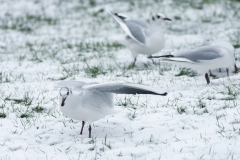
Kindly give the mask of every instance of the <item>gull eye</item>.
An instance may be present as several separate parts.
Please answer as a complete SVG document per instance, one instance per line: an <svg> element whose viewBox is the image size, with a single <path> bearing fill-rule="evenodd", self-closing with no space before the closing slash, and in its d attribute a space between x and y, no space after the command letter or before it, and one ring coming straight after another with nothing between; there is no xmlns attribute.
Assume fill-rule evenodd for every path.
<svg viewBox="0 0 240 160"><path fill-rule="evenodd" d="M157 16L158 20L160 17L158 14Z"/></svg>
<svg viewBox="0 0 240 160"><path fill-rule="evenodd" d="M69 92L67 92L67 95L69 95Z"/></svg>

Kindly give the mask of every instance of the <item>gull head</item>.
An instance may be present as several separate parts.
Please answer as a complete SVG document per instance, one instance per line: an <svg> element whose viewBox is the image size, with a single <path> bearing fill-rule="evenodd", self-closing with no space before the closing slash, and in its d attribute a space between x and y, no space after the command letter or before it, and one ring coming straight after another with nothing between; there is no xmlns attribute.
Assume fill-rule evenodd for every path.
<svg viewBox="0 0 240 160"><path fill-rule="evenodd" d="M70 89L66 87L62 87L59 91L59 92L61 99L61 106L63 107L65 105L65 101L70 94L72 94L72 93Z"/></svg>
<svg viewBox="0 0 240 160"><path fill-rule="evenodd" d="M164 14L160 13L155 13L157 14L152 15L151 19L153 20L151 21L159 21L164 20L171 21L171 19L167 18Z"/></svg>

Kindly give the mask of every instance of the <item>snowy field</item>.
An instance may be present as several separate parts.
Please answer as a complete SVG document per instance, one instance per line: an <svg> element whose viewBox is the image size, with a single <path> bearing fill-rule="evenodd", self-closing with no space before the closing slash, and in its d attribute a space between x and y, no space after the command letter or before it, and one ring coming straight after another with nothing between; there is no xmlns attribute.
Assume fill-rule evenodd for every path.
<svg viewBox="0 0 240 160"><path fill-rule="evenodd" d="M115 37L125 35L120 27L106 11L106 9L121 13L137 19L149 20L150 15L156 12L161 12L173 20L163 24L166 40L165 49L155 55L168 54L175 51L190 49L199 46L205 41L216 40L224 40L229 41L235 46L237 66L240 66L240 1L230 0L195 0L190 2L183 0L163 0L133 1L122 0L117 2L108 0L94 1L72 0L68 1L58 0L1 0L0 5L0 144L0 159L56 159L143 159L160 160L181 159L189 160L198 159L214 159L218 160L235 159L240 159L240 75L232 73L234 67L230 67L231 74L227 78L225 69L212 71L218 78L211 78L211 84L207 85L204 76L178 66L161 63L154 64L143 55L139 56L135 67L128 67L133 60L129 49L113 41ZM163 92L169 92L167 97L148 95L115 95L115 106L123 111L96 121L92 126L92 138L88 139L88 125L85 125L83 135L79 135L82 123L66 117L62 114L58 105L58 90L54 89L54 84L61 80L78 80L88 82L124 82L144 84L158 88Z"/></svg>

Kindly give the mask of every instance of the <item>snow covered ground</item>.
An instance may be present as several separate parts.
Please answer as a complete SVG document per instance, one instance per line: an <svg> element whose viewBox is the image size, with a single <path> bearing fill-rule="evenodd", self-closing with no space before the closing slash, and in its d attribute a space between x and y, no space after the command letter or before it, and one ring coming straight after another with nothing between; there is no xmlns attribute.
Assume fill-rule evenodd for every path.
<svg viewBox="0 0 240 160"><path fill-rule="evenodd" d="M199 46L205 41L214 40L223 40L230 41L236 49L237 66L240 66L240 3L233 0L224 1L196 0L191 2L174 0L150 1L113 1L107 0L95 1L71 0L67 1L59 0L1 0L0 11L0 150L0 159L125 159L184 159L188 160L197 159L240 159L240 110L239 89L240 75L232 73L227 77L224 68L221 72L213 71L217 78L211 80L211 84L207 85L204 76L196 74L192 71L180 68L177 66L160 63L154 65L146 56L140 55L134 68L127 67L133 60L129 50L113 41L113 39L124 34L119 26L106 11L106 9L122 13L134 18L148 20L150 15L156 12L161 12L173 20L164 24L166 42L165 49L159 55L192 48ZM89 133L85 124L83 135L79 135L81 122L65 117L61 112L58 105L58 92L53 85L60 80L77 80L89 82L125 82L145 84L158 88L169 93L166 97L147 95L115 95L115 106L124 110L114 115L110 115L94 123L92 129L92 139L87 138ZM231 73L234 68L230 68Z"/></svg>

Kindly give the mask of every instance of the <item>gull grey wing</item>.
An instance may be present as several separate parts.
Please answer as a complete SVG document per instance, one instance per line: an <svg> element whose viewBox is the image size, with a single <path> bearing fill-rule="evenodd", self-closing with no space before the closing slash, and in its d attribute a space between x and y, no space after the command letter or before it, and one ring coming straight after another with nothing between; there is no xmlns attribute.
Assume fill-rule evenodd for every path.
<svg viewBox="0 0 240 160"><path fill-rule="evenodd" d="M145 29L147 29L151 26L149 24L143 21L137 20L127 20L138 25Z"/></svg>
<svg viewBox="0 0 240 160"><path fill-rule="evenodd" d="M74 81L70 80L68 81L60 81L54 84L56 85L53 87L58 88L64 87L75 88L82 88L83 85L87 83L80 81Z"/></svg>
<svg viewBox="0 0 240 160"><path fill-rule="evenodd" d="M140 25L133 22L133 20L129 20L125 21L125 23L126 25L130 31L130 35L127 36L129 36L139 43L143 45L147 44L146 43L145 35L144 30L144 28L140 26Z"/></svg>
<svg viewBox="0 0 240 160"><path fill-rule="evenodd" d="M109 15L110 13L111 15L114 19L115 20L117 21L125 33L133 39L142 45L144 45L136 39L131 33L131 32L125 22L126 17L122 16L117 13L114 13L110 11L108 11Z"/></svg>
<svg viewBox="0 0 240 160"><path fill-rule="evenodd" d="M109 15L110 13L112 17L116 20L127 35L129 36L141 45L144 45L145 43L145 39L142 38L142 36L140 36L137 34L136 34L135 30L139 30L144 35L143 31L141 31L141 27L137 24L130 21L129 23L131 24L128 24L125 22L129 20L125 20L128 18L124 16L121 16L121 15L117 13L113 13L110 11L108 11ZM129 28L130 27L132 28Z"/></svg>
<svg viewBox="0 0 240 160"><path fill-rule="evenodd" d="M105 83L101 84L97 84L85 86L83 86L83 89L89 89L87 90L95 89L99 91L106 92L116 93L121 94L150 94L166 96L168 94L165 92L166 93L162 93L157 89L149 86L137 84L125 83Z"/></svg>
<svg viewBox="0 0 240 160"><path fill-rule="evenodd" d="M202 47L188 51L184 52L177 52L173 54L175 58L176 57L185 58L194 62L198 62L202 60L211 60L222 57L224 54L221 49L215 46L204 46Z"/></svg>

